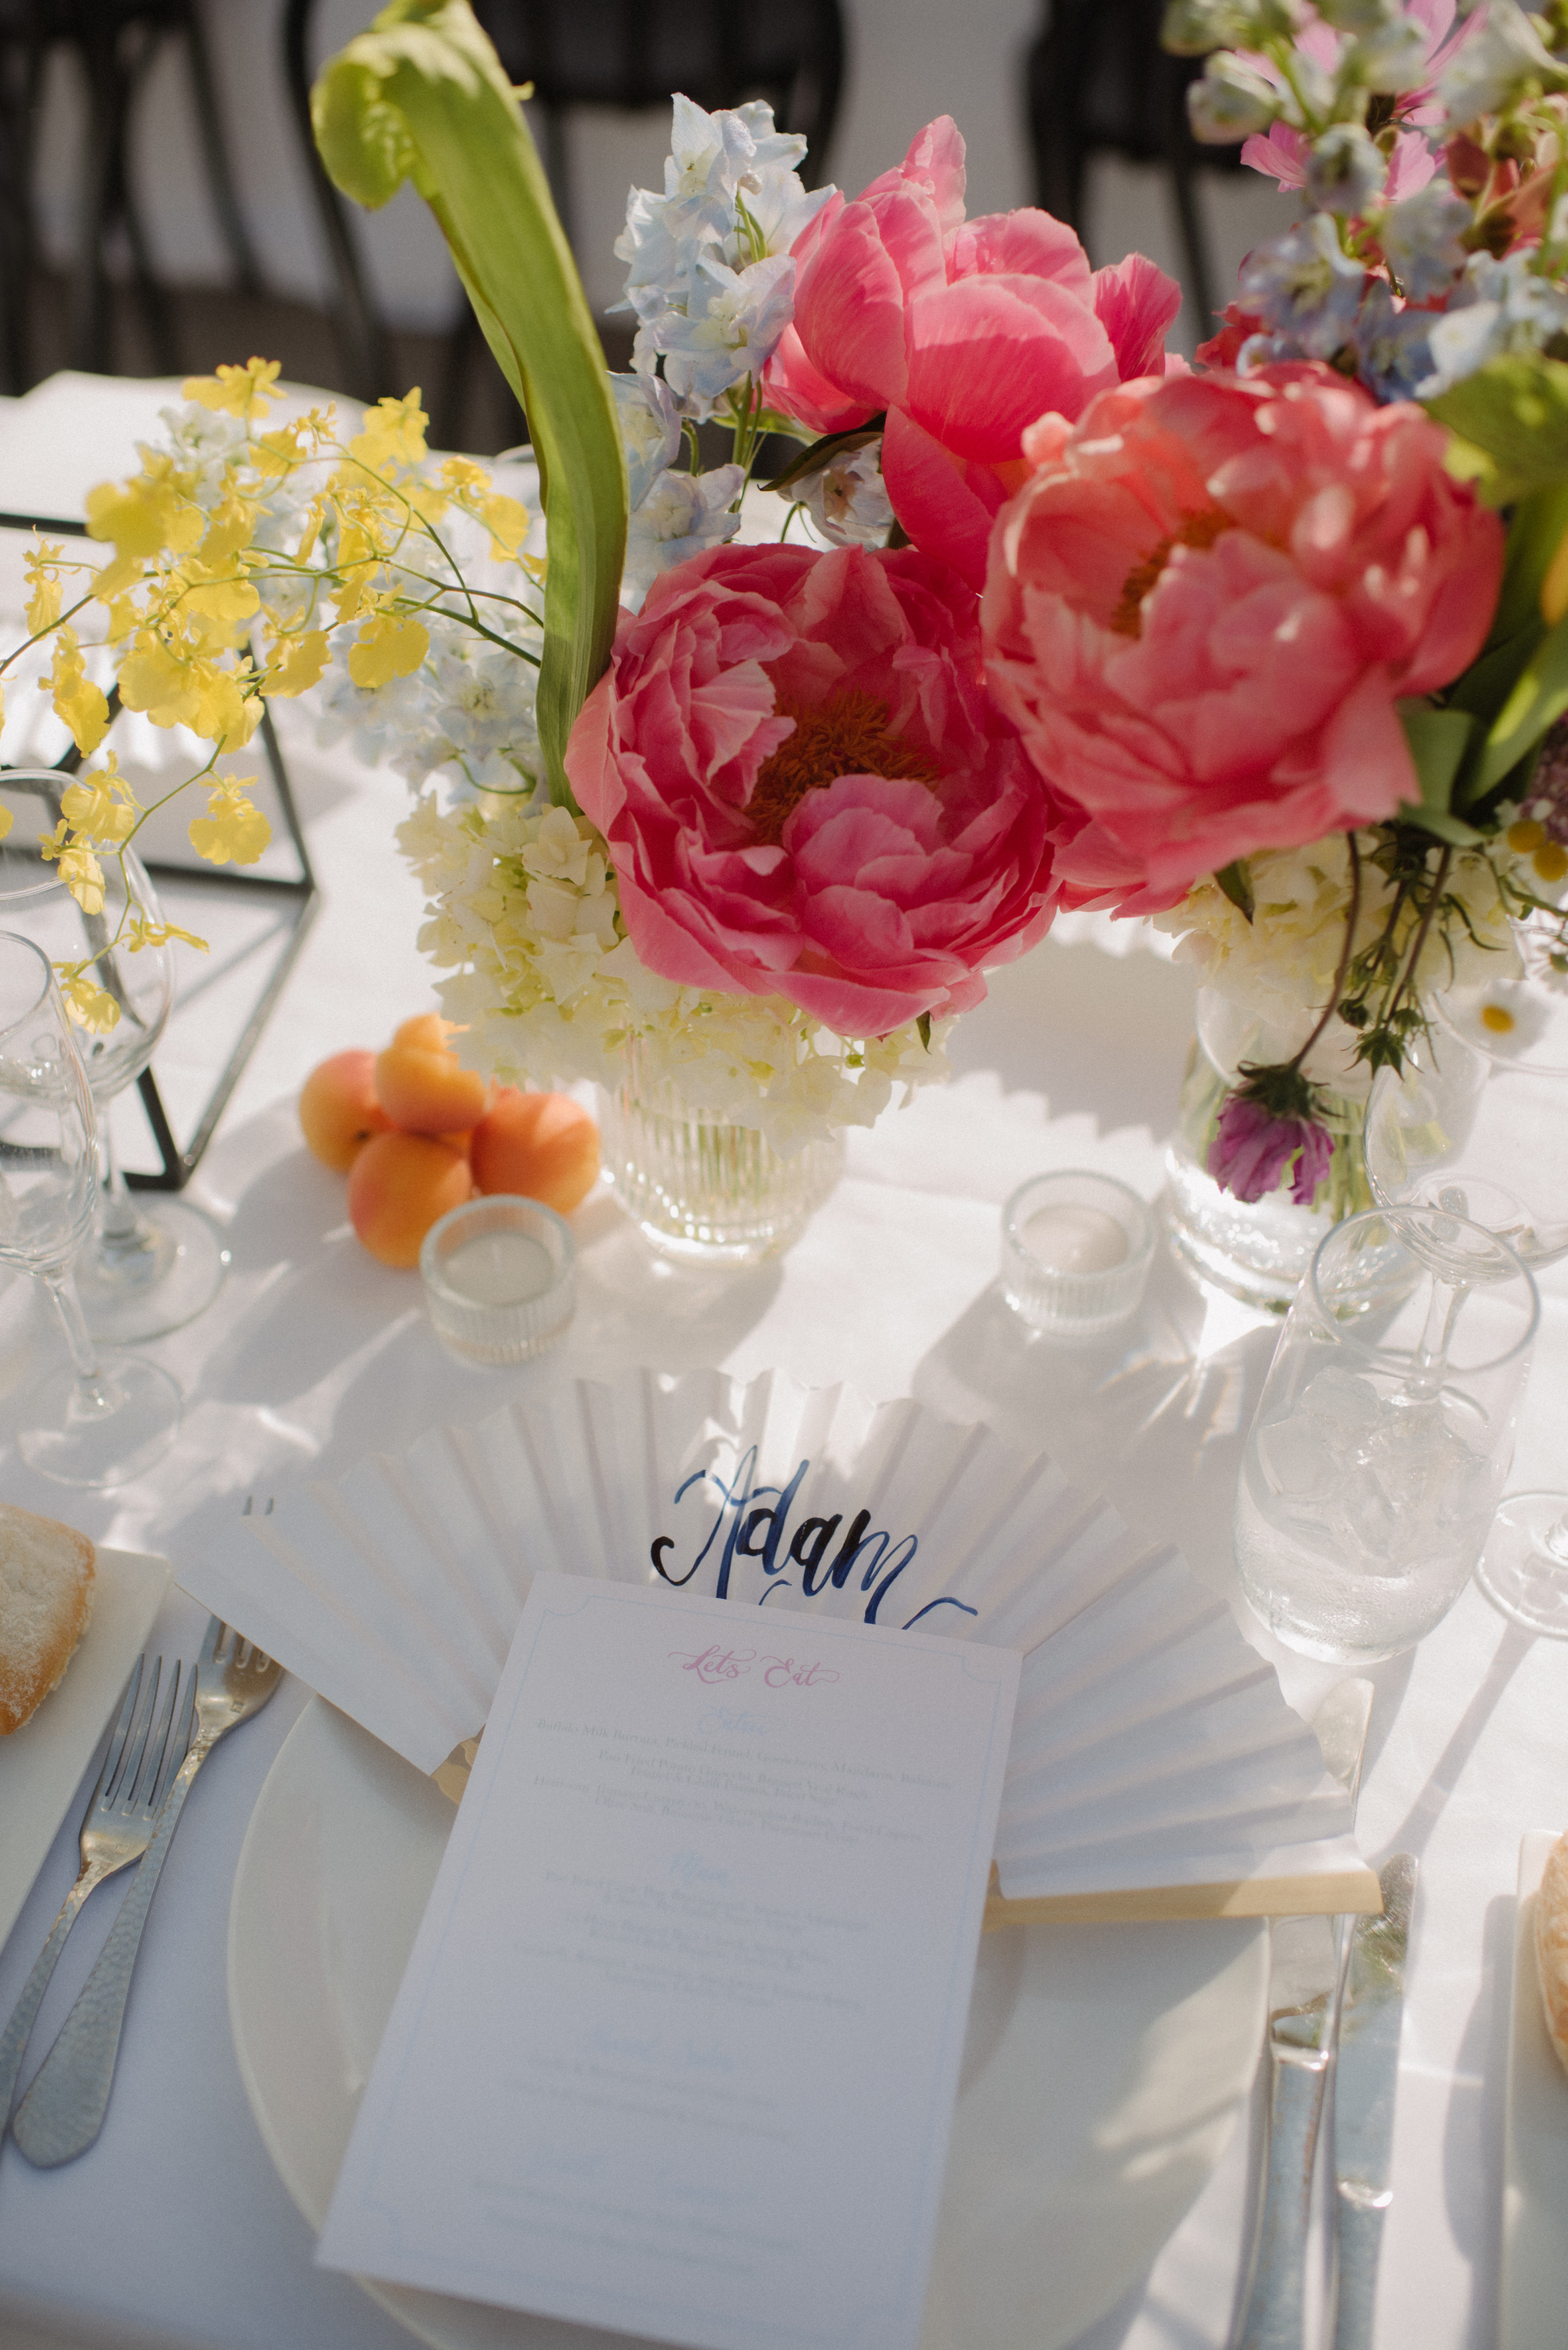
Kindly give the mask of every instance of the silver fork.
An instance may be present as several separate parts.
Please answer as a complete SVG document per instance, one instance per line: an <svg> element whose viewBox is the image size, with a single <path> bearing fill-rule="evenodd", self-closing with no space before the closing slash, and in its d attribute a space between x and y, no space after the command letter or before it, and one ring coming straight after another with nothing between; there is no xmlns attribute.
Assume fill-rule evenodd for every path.
<svg viewBox="0 0 1568 2350"><path fill-rule="evenodd" d="M188 1742L193 1676L187 1681L185 1701L176 1721L182 1668L175 1662L161 1711L158 1701L164 1675L163 1659L142 1656L133 1670L99 1777L82 1818L79 1834L80 1869L0 2039L0 2135L4 2134L22 2063L37 2012L69 1930L91 1892L109 1877L139 1858L151 1839L158 1813Z"/></svg>
<svg viewBox="0 0 1568 2350"><path fill-rule="evenodd" d="M158 1814L152 1838L94 1969L13 2119L13 2137L29 2162L50 2168L78 2156L96 2140L107 2111L131 1975L145 1919L186 1795L200 1767L219 1740L269 1701L281 1678L281 1668L213 1617L195 1669L195 1734Z"/></svg>

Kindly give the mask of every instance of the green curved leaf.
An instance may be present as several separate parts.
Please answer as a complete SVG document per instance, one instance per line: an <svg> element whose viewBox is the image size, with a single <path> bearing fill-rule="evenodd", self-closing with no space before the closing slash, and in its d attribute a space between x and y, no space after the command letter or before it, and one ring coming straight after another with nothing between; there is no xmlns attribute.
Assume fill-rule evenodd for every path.
<svg viewBox="0 0 1568 2350"><path fill-rule="evenodd" d="M547 537L544 651L537 700L538 729L553 798L571 803L562 759L574 718L610 659L628 525L627 478L619 432L597 331L531 136L500 61L465 0L391 0L372 26L324 67L312 96L313 125L325 166L344 194L374 209L410 178L435 213L485 337L526 414L540 471Z"/></svg>

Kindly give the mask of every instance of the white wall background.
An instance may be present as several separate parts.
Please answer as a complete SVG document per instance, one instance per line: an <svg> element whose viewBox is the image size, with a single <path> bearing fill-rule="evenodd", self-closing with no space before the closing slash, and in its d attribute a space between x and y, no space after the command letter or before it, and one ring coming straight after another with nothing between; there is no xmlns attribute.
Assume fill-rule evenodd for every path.
<svg viewBox="0 0 1568 2350"><path fill-rule="evenodd" d="M968 140L970 213L1005 209L1032 200L1023 98L1024 54L1041 19L1038 0L846 0L851 47L833 169L838 184L856 190L899 157L917 129L937 112L952 112ZM241 203L271 286L306 299L327 300L329 284L283 84L280 0L205 0L205 14ZM194 132L194 103L178 55L167 50L151 74L136 128L134 164L161 271L174 282L221 282L226 274ZM607 308L620 290L611 249L630 183L659 185L668 118L585 113L572 128L573 213L591 300ZM440 328L451 321L459 297L441 239L422 204L407 190L380 215L361 217L371 276L385 313L398 326ZM1160 173L1108 161L1097 171L1088 239L1096 264L1139 248L1177 274L1177 242ZM83 121L79 90L63 69L50 82L40 148L47 230L57 254L68 253ZM1206 196L1219 283L1227 284L1245 250L1288 223L1292 210L1267 182L1250 174L1209 182ZM327 55L371 18L374 0L320 0L315 19L318 55ZM1190 347L1195 322L1183 317L1181 341Z"/></svg>

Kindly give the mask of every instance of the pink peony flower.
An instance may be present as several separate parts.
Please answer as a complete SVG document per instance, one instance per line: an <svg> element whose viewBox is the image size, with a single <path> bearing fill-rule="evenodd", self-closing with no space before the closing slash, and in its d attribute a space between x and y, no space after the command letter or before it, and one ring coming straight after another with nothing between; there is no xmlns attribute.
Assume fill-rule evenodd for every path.
<svg viewBox="0 0 1568 2350"><path fill-rule="evenodd" d="M836 193L797 240L795 316L763 380L769 404L822 433L852 428L886 411L883 482L909 537L981 588L992 520L1021 477L1022 433L1044 410L1076 418L1097 392L1121 380L1165 369L1164 338L1179 308L1179 288L1142 255L1095 273L1074 231L1035 208L965 220L963 140L945 115L919 133L901 166L880 176L852 202Z"/></svg>
<svg viewBox="0 0 1568 2350"><path fill-rule="evenodd" d="M1175 903L1196 879L1260 849L1301 845L1340 828L1388 818L1420 792L1395 703L1451 681L1480 652L1498 596L1504 537L1500 521L1444 471L1445 433L1408 402L1381 406L1324 366L1270 366L1242 380L1224 374L1130 384L1097 398L1077 426L1046 416L1024 438L1033 474L997 525L982 610L988 675L1056 803L1056 873L1065 901L1152 912Z"/></svg>
<svg viewBox="0 0 1568 2350"><path fill-rule="evenodd" d="M639 615L622 614L611 665L577 717L565 762L576 795L609 843L625 923L640 962L679 983L741 993L784 994L844 1035L885 1034L927 1012L960 1012L984 997L981 964L1010 960L1044 933L1054 910L1046 794L979 679L978 608L961 580L920 553L771 546L718 547L660 576Z"/></svg>
<svg viewBox="0 0 1568 2350"><path fill-rule="evenodd" d="M1305 1118L1276 1116L1260 1100L1242 1094L1231 1094L1220 1109L1216 1136L1209 1152L1207 1170L1213 1180L1242 1202L1255 1202L1275 1191L1293 1163L1291 1195L1295 1205L1311 1207L1319 1182L1327 1173L1332 1160L1333 1139L1320 1127Z"/></svg>

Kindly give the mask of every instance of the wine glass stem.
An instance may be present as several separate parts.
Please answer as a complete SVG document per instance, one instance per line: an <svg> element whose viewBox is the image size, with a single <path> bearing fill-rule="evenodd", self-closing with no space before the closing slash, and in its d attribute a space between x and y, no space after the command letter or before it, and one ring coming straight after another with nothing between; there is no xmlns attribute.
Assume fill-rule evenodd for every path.
<svg viewBox="0 0 1568 2350"><path fill-rule="evenodd" d="M115 1154L109 1118L106 1113L99 1125L99 1141L104 1172L102 1189L103 1199L100 1240L107 1252L122 1251L138 1239L141 1222Z"/></svg>
<svg viewBox="0 0 1568 2350"><path fill-rule="evenodd" d="M1450 1285L1435 1278L1424 1329L1414 1357L1415 1378L1411 1384L1419 1390L1436 1390L1442 1386L1454 1326L1469 1291L1465 1284Z"/></svg>
<svg viewBox="0 0 1568 2350"><path fill-rule="evenodd" d="M81 1307L73 1274L68 1267L59 1274L46 1275L45 1280L68 1347L83 1400L100 1409L108 1400L99 1351L88 1330Z"/></svg>

